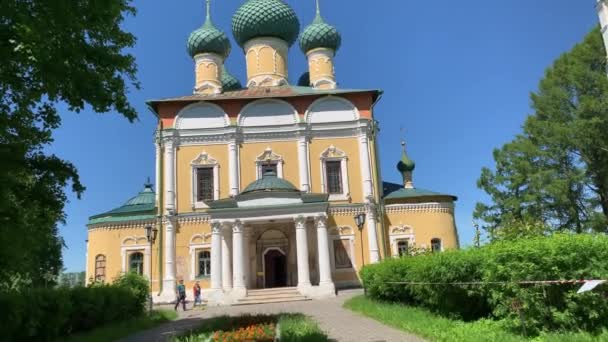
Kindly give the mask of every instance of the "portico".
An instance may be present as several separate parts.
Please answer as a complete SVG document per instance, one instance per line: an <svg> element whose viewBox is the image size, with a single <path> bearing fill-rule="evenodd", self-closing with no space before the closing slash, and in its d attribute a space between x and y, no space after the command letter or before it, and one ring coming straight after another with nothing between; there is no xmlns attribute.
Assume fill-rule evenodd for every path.
<svg viewBox="0 0 608 342"><path fill-rule="evenodd" d="M335 296L335 286L332 279L327 222L328 195L304 193L298 190L290 183L278 177L270 170L235 197L211 202L209 214L212 228L211 255L211 267L222 272L211 272L211 292L209 297L217 304L229 304L246 296L248 289L258 289L278 287L295 286L300 294L313 298Z"/></svg>

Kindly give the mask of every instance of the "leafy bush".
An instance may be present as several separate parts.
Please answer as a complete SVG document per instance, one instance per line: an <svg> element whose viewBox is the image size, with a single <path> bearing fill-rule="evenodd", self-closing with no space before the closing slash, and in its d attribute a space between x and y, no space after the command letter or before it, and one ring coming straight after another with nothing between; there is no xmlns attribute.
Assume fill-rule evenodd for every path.
<svg viewBox="0 0 608 342"><path fill-rule="evenodd" d="M368 294L376 299L400 302L423 307L444 315L469 320L490 317L500 319L512 329L521 329L521 311L528 333L538 333L543 330L552 331L570 331L581 330L593 332L608 326L608 287L604 285L584 294L575 294L580 284L540 285L519 285L514 282L531 280L608 279L608 237L601 235L556 235L551 237L541 237L510 242L501 242L479 248L388 260L378 264L366 266L360 273ZM427 284L388 284L388 282L420 282L424 283L483 282L482 286ZM492 284L492 282L508 282L508 284Z"/></svg>
<svg viewBox="0 0 608 342"><path fill-rule="evenodd" d="M52 288L24 289L20 292L0 292L0 321L11 324L0 324L0 335L3 339L11 341L52 341L76 332L86 331L108 323L129 319L140 316L145 312L145 297L142 303L140 289L131 288L126 284L132 284L142 285L129 275L129 282L119 282L115 285L108 285L89 287L63 288Z"/></svg>

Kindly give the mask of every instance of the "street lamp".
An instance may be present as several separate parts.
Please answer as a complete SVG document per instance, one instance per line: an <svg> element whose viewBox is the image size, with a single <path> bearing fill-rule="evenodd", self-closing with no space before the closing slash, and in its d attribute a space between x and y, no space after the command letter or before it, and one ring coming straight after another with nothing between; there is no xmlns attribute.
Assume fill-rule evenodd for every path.
<svg viewBox="0 0 608 342"><path fill-rule="evenodd" d="M361 256L362 258L362 267L365 266L364 256L363 237L363 233L362 233L364 226L366 218L366 214L364 213L360 213L354 216L354 218L356 226L357 226L360 233ZM363 287L364 291L364 295L366 295L366 289L364 285Z"/></svg>
<svg viewBox="0 0 608 342"><path fill-rule="evenodd" d="M158 228L154 227L150 225L145 226L146 235L147 239L150 245L150 257L149 261L150 265L149 264L150 274L149 273L150 281L150 285L149 308L150 313L153 309L153 302L152 295L153 291L152 284L152 271L153 273L152 266L152 253L153 245L157 236Z"/></svg>

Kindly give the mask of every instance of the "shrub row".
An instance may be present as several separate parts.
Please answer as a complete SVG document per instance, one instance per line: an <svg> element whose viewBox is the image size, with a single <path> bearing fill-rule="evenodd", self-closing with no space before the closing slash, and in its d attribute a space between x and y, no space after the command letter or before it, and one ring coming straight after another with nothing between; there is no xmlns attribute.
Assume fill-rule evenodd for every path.
<svg viewBox="0 0 608 342"><path fill-rule="evenodd" d="M0 292L0 328L0 335L4 341L53 341L77 332L86 331L110 323L133 318L141 315L145 312L147 291L147 281L134 274L122 276L114 285L97 285L89 287L38 289L29 289L19 292ZM142 297L142 288L146 291Z"/></svg>
<svg viewBox="0 0 608 342"><path fill-rule="evenodd" d="M511 328L520 330L522 318L528 333L538 333L542 330L551 331L566 331L581 330L593 332L608 327L608 287L604 284L592 291L581 294L575 293L581 284L537 285L518 285L517 281L538 280L608 279L608 237L604 235L556 235L551 237L541 237L523 240L496 243L477 248L386 260L381 263L364 267L361 276L368 295L375 299L397 302L423 307L446 316L468 320L474 320L485 317L493 317L502 320ZM482 286L464 285L421 284L417 285L389 284L391 282L421 282L425 283L482 282ZM509 284L492 284L492 282L506 282Z"/></svg>

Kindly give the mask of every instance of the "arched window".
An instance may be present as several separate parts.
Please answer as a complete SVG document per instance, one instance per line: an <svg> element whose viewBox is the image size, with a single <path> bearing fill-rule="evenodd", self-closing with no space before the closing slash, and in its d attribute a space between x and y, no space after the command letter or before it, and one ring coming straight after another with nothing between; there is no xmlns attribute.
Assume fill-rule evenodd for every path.
<svg viewBox="0 0 608 342"><path fill-rule="evenodd" d="M204 251L200 251L198 254L198 270L197 277L203 277L210 276L211 272L211 261L210 252L206 250Z"/></svg>
<svg viewBox="0 0 608 342"><path fill-rule="evenodd" d="M440 252L442 249L442 244L441 239L435 238L434 237L431 241L431 251L434 252Z"/></svg>
<svg viewBox="0 0 608 342"><path fill-rule="evenodd" d="M106 269L106 256L101 254L96 256L95 261L95 281L99 281L101 282L105 281Z"/></svg>
<svg viewBox="0 0 608 342"><path fill-rule="evenodd" d="M143 275L143 259L144 261L143 253L139 252L136 252L129 255L129 271L132 272L136 272L141 275Z"/></svg>
<svg viewBox="0 0 608 342"><path fill-rule="evenodd" d="M397 246L398 254L400 257L408 255L409 251L408 252L409 248L408 240L400 240L399 242L398 240Z"/></svg>

